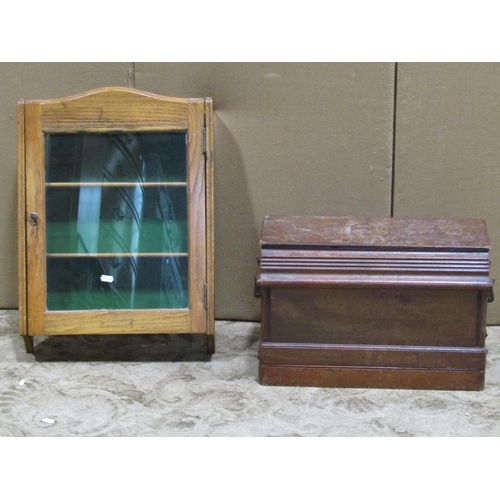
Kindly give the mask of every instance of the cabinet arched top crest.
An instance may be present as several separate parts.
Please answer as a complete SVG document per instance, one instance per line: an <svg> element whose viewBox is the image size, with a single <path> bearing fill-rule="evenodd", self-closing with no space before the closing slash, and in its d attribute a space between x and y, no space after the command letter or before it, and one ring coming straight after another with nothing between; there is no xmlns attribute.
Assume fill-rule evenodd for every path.
<svg viewBox="0 0 500 500"><path fill-rule="evenodd" d="M140 90L123 87L104 87L61 98L44 100L26 100L25 104L27 108L31 108L33 113L39 113L42 130L48 132L70 132L83 131L94 132L117 131L150 131L185 130L189 128L189 118L191 111L197 110L203 112L204 106L211 99L197 99L168 97Z"/></svg>

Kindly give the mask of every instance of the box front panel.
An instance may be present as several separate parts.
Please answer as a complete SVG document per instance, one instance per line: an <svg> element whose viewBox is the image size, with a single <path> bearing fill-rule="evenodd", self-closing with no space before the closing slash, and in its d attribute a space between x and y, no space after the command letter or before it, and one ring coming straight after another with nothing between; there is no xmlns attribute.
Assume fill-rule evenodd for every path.
<svg viewBox="0 0 500 500"><path fill-rule="evenodd" d="M395 345L473 347L478 345L478 308L479 292L474 290L400 289L337 289L303 288L275 288L270 291L270 310L268 342L335 344Z"/></svg>

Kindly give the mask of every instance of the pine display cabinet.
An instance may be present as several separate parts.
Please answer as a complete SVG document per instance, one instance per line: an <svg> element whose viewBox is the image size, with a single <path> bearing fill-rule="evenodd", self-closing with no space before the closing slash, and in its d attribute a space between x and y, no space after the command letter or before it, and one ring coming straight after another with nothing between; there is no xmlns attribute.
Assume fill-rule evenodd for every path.
<svg viewBox="0 0 500 500"><path fill-rule="evenodd" d="M185 333L206 335L208 352L214 352L213 155L213 109L211 98L170 98L129 88L107 87L60 99L21 101L18 106L19 244L19 326L28 352L33 352L34 336L102 334L148 334Z"/></svg>

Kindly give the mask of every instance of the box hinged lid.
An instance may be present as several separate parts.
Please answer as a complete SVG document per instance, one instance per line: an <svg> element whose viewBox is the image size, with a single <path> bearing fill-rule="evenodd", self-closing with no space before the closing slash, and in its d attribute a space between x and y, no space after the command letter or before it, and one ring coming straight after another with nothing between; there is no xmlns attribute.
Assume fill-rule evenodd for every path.
<svg viewBox="0 0 500 500"><path fill-rule="evenodd" d="M256 281L259 286L340 286L421 285L430 286L491 288L492 282L489 278L489 253L490 245L485 221L480 219L424 219L298 216L266 216L263 223L260 243L261 249L259 269Z"/></svg>

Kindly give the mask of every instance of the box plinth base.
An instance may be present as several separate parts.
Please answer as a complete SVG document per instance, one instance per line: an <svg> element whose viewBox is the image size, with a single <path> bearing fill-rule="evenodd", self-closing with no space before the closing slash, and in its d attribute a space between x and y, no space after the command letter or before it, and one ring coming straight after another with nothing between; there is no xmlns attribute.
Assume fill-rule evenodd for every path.
<svg viewBox="0 0 500 500"><path fill-rule="evenodd" d="M484 389L485 371L410 370L412 369L383 368L325 367L313 366L309 367L259 365L259 383L263 385L344 388L414 389L441 390L480 391Z"/></svg>
<svg viewBox="0 0 500 500"><path fill-rule="evenodd" d="M261 343L259 347L259 383L266 385L316 387L416 389L441 390L480 390L484 389L486 353L485 348L429 348L390 346L359 346L353 345L335 346L317 345L313 346L301 345L276 345Z"/></svg>

